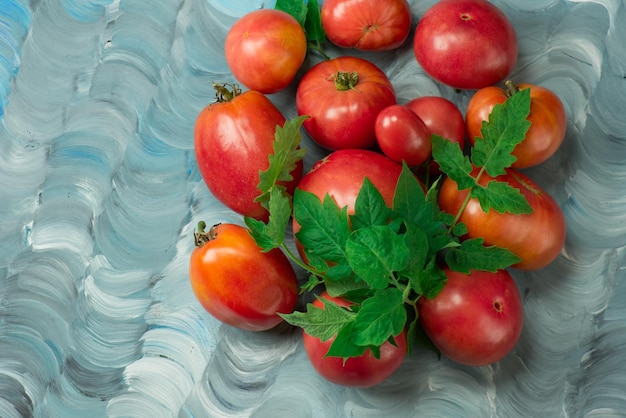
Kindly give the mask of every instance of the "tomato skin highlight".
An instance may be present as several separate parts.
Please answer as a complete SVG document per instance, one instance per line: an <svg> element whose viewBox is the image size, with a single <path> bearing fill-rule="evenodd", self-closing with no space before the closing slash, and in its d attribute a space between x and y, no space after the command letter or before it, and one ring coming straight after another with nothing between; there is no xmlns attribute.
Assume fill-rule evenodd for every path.
<svg viewBox="0 0 626 418"><path fill-rule="evenodd" d="M517 38L513 26L501 10L486 0L441 0L429 8L418 23L414 37L414 53L418 62L425 72L437 81L457 89L479 89L502 81L510 74L517 60L518 48Z"/></svg>
<svg viewBox="0 0 626 418"><path fill-rule="evenodd" d="M235 78L246 87L267 94L276 93L286 88L293 80L298 70L304 61L307 49L307 40L303 29L296 19L287 13L276 9L260 9L248 13L236 21L227 34L224 45L225 59Z"/></svg>
<svg viewBox="0 0 626 418"><path fill-rule="evenodd" d="M529 84L521 84L516 88L523 89L530 88L531 107L528 119L531 123L525 139L515 147L512 154L518 159L511 166L515 168L525 168L537 165L545 161L556 152L562 143L566 134L567 122L564 106L558 96L545 87ZM476 137L482 137L480 130L483 121L487 120L494 106L505 102L508 97L507 89L494 86L490 86L479 90L473 95L468 104L466 115L467 130L471 144L475 143Z"/></svg>
<svg viewBox="0 0 626 418"><path fill-rule="evenodd" d="M339 47L350 48L367 51L379 51L395 49L402 45L408 37L411 26L411 12L410 7L406 0L386 0L383 8L380 4L380 0L325 0L321 7L321 21L328 40Z"/></svg>
<svg viewBox="0 0 626 418"><path fill-rule="evenodd" d="M245 227L233 224L220 224L214 228L215 238L200 247L195 248L191 253L189 274L193 291L200 304L215 318L228 325L248 331L264 331L274 327L283 321L277 313L291 313L295 306L299 289L295 272L285 255L278 249L263 253Z"/></svg>
<svg viewBox="0 0 626 418"><path fill-rule="evenodd" d="M380 359L375 358L369 349L361 356L348 358L345 362L339 357L331 357L325 356L335 337L323 342L303 331L303 344L310 361L318 373L326 379L334 383L345 386L363 388L371 387L381 383L392 375L401 365L404 360L407 349L407 338L406 330L394 338L396 346L387 341L380 347ZM338 297L331 297L325 290L319 297L335 302L339 306L350 307L350 302ZM312 304L320 308L325 308L321 300L317 299Z"/></svg>
<svg viewBox="0 0 626 418"><path fill-rule="evenodd" d="M238 95L229 101L210 104L201 111L197 118L194 131L194 149L200 172L207 186L215 198L237 213L262 220L267 220L269 215L266 209L253 200L260 194L259 187L259 170L266 170L269 165L268 155L273 153L274 136L277 125L284 126L285 118L274 104L264 95L258 91L248 90ZM303 165L300 160L292 174L293 180L284 184L291 195L303 172Z"/></svg>
<svg viewBox="0 0 626 418"><path fill-rule="evenodd" d="M324 148L332 150L361 148L366 149L372 147L376 142L374 126L377 115L382 109L397 102L395 91L386 74L374 64L362 58L349 56L341 56L315 64L301 79L296 92L296 107L298 115L307 115L311 117L303 122L303 126L314 141ZM358 82L351 88L339 91L334 80L339 72L348 76L354 73L358 74Z"/></svg>
<svg viewBox="0 0 626 418"><path fill-rule="evenodd" d="M391 159L399 163L406 162L408 166L414 167L419 165L426 161L431 155L432 145L430 138L430 131L418 115L409 108L402 105L397 104L389 106L381 111L377 117L375 127L376 140L382 152Z"/></svg>
<svg viewBox="0 0 626 418"><path fill-rule="evenodd" d="M505 269L494 273L482 271L472 271L469 275L445 269L448 280L443 290L433 299L420 298L418 302L419 323L433 343L446 357L458 363L470 366L483 366L499 361L513 349L519 338L523 325L523 305L517 286L510 274Z"/></svg>
<svg viewBox="0 0 626 418"><path fill-rule="evenodd" d="M483 211L477 199L472 198L459 218L468 228L467 238L484 238L484 245L495 245L510 250L522 260L511 267L521 270L538 270L550 264L561 252L566 238L566 226L564 216L557 202L529 177L514 169L508 169L506 174L496 177L497 181L504 181L521 192L526 198L533 210L532 214L522 214L498 213L491 209L487 212ZM470 190L459 191L456 183L448 177L442 183L438 199L440 208L448 213L456 215ZM481 176L479 183L484 186L492 179L486 173ZM475 169L473 175L477 175L478 169Z"/></svg>

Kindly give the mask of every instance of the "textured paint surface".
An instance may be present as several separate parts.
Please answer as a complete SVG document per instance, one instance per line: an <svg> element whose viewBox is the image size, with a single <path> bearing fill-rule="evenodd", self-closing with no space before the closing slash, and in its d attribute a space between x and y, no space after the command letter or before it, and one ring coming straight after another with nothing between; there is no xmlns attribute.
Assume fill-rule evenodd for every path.
<svg viewBox="0 0 626 418"><path fill-rule="evenodd" d="M192 149L192 127L198 111L213 100L211 81L231 81L221 48L228 27L244 12L274 3L254 0L1 0L0 11L0 417L325 417L622 417L626 412L626 67L626 7L623 0L493 0L511 19L519 35L520 57L513 78L552 88L563 100L570 123L564 145L553 159L527 172L556 197L568 220L568 240L560 257L545 270L515 275L524 296L526 321L521 340L512 354L491 367L465 368L418 350L388 382L369 390L354 390L331 385L318 376L307 362L298 331L285 327L257 335L222 326L199 307L188 283L187 268L195 223L241 222L240 218L214 200L199 177ZM436 84L420 70L410 48L368 56L388 73L402 101L430 93L448 97L464 109L470 96ZM291 89L271 97L289 118L295 116ZM412 1L413 16L417 19L434 0ZM305 138L311 149L305 162L309 166L322 154Z"/></svg>

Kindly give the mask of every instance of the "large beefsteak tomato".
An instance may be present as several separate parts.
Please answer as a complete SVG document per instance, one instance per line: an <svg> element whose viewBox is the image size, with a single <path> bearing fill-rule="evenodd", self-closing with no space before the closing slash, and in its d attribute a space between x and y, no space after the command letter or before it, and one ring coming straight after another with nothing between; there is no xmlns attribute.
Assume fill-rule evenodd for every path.
<svg viewBox="0 0 626 418"><path fill-rule="evenodd" d="M418 23L414 37L414 52L417 60L426 73L438 81L458 89L479 89L499 82L506 78L512 70L517 60L518 46L516 34L512 25L504 13L493 4L486 0L442 0L437 2L427 10Z"/></svg>
<svg viewBox="0 0 626 418"><path fill-rule="evenodd" d="M325 0L321 7L321 21L327 37L335 45L346 48L354 48L359 50L374 51L388 50L397 48L407 39L411 26L411 11L407 0L385 0L383 8L379 0Z"/></svg>
<svg viewBox="0 0 626 418"><path fill-rule="evenodd" d="M301 79L296 92L296 107L298 115L307 115L311 117L303 122L303 126L314 141L323 147L331 150L372 147L376 142L374 127L377 115L381 110L397 101L395 91L390 81L384 72L371 62L362 58L350 56L343 56L320 62L311 68Z"/></svg>

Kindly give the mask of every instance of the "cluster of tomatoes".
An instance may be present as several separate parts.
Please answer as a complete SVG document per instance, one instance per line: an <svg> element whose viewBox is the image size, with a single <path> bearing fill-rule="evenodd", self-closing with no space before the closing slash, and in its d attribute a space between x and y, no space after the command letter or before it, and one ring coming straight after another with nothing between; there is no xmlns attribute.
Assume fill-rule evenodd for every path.
<svg viewBox="0 0 626 418"><path fill-rule="evenodd" d="M296 188L315 194L321 201L328 194L339 206L353 212L356 198L366 176L390 206L403 163L432 179L441 173L431 154L433 133L457 143L461 149L473 144L495 105L504 102L518 89L530 89L531 108L528 120L532 123L525 139L511 153L517 160L498 180L517 188L527 200L533 213L521 215L482 210L479 202L447 177L440 182L438 200L439 207L467 226L467 237L482 237L486 244L506 248L521 259L513 268L528 270L543 268L557 257L565 240L565 222L556 201L519 170L542 163L557 151L565 135L566 124L564 106L553 92L536 85L498 85L511 73L517 58L517 42L512 25L501 11L485 0L441 0L425 12L416 24L413 41L416 60L431 78L457 89L475 90L464 115L453 102L441 97L419 97L401 105L386 74L369 60L348 54L319 61L296 80L308 53L313 53L302 22L283 10L260 9L243 16L231 27L225 42L225 59L245 91L234 85L216 84L217 101L200 111L195 128L195 149L200 171L211 193L234 212L266 222L271 212L259 199L259 172L268 169L270 155L281 158L275 147L276 126L284 126L286 119L267 96L298 82L294 105L310 138L329 151L327 156L304 174L301 159L294 164L289 176L276 181L291 196ZM196 248L191 256L190 279L197 298L211 315L227 324L251 331L268 330L283 321L277 313L292 313L300 291L294 270L283 250L262 251L244 226L221 224L196 233ZM523 320L522 301L509 271L462 273L446 270L447 284L434 299L421 298L419 306L420 324L435 346L450 359L469 365L485 365L499 360L513 348L519 337ZM374 52L401 47L412 32L412 13L406 0L324 0L318 13L327 40L347 51L351 49ZM382 345L377 357L370 352L347 359L325 356L333 339L323 341L304 333L304 346L315 368L330 381L351 386L370 386L381 382L400 366L408 349L405 332ZM350 306L350 301L324 294L340 306ZM485 184L494 179L484 174L480 180ZM317 2L309 1L307 7L318 7ZM319 298L313 305L324 307Z"/></svg>

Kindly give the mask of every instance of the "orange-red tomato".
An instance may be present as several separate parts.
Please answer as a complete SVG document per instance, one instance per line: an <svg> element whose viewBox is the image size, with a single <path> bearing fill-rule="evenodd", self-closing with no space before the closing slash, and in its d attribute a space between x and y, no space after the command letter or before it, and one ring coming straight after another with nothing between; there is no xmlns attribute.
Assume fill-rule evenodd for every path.
<svg viewBox="0 0 626 418"><path fill-rule="evenodd" d="M224 46L225 58L233 74L238 81L250 89L259 91L266 94L275 93L287 87L291 82L305 59L307 48L307 41L303 28L296 19L287 13L276 9L259 9L242 16L231 28L227 34Z"/></svg>
<svg viewBox="0 0 626 418"><path fill-rule="evenodd" d="M269 213L255 199L260 193L258 186L260 180L259 171L268 169L269 164L268 155L274 153L273 145L276 126L284 126L285 118L276 106L264 95L257 91L248 90L227 101L213 103L203 109L198 116L195 124L194 139L195 154L199 169L204 181L214 197L236 212L246 216L267 220ZM301 160L292 172L293 181L281 183L286 186L288 193L292 193L302 174L303 168Z"/></svg>
<svg viewBox="0 0 626 418"><path fill-rule="evenodd" d="M344 362L343 358L326 356L329 349L335 337L323 342L318 338L310 335L303 331L303 345L313 366L320 375L333 383L353 387L370 387L381 383L392 375L401 365L405 357L407 349L407 338L406 330L394 338L395 346L387 340L380 348L380 358L376 358L368 348L362 356L349 358ZM350 307L350 302L341 298L331 297L325 290L319 297L335 302L338 306ZM324 309L323 302L316 298L312 305Z"/></svg>
<svg viewBox="0 0 626 418"><path fill-rule="evenodd" d="M513 155L518 158L511 166L515 168L525 168L542 163L555 153L563 141L566 133L567 123L565 109L559 97L547 88L530 84L521 84L517 86L511 86L512 90L530 88L531 107L528 119L531 123L525 139L514 148ZM501 104L512 94L511 88L506 89L494 86L490 86L477 91L469 101L466 113L466 123L470 141L473 146L476 137L482 137L480 130L483 121L487 120L495 104Z"/></svg>
<svg viewBox="0 0 626 418"><path fill-rule="evenodd" d="M299 289L295 272L289 261L279 248L265 253L258 246L246 228L233 224L218 224L209 230L207 242L196 247L191 254L189 272L192 289L199 302L210 314L222 322L231 326L250 331L263 331L274 327L283 321L277 313L291 313L295 306Z"/></svg>
<svg viewBox="0 0 626 418"><path fill-rule="evenodd" d="M521 192L526 198L533 210L532 214L499 213L491 209L487 212L483 211L478 200L474 198L470 199L458 220L467 226L469 238L484 238L485 245L495 245L510 250L522 260L512 267L522 270L533 270L545 267L557 257L564 244L566 233L566 226L563 214L557 202L529 177L514 169L508 169L506 174L496 177L497 181L504 181ZM441 187L438 200L441 209L453 215L458 213L469 192L468 188L459 192L456 182L447 177ZM478 182L484 186L493 179L484 173Z"/></svg>

